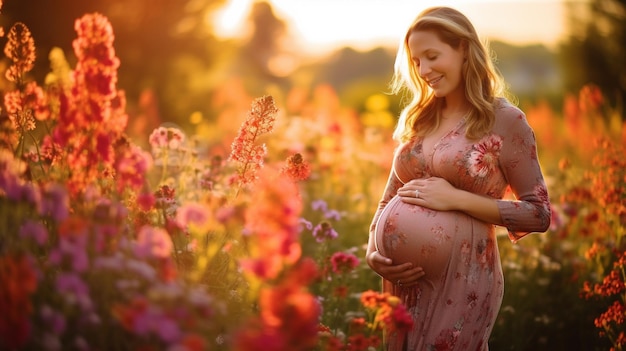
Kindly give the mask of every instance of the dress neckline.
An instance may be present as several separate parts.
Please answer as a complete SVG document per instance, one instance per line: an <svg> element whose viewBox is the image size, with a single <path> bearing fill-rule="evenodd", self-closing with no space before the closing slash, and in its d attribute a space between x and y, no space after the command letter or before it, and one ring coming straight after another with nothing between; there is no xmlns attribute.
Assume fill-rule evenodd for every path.
<svg viewBox="0 0 626 351"><path fill-rule="evenodd" d="M460 129L463 124L464 126L465 120L466 122L466 117L463 117L458 121L454 127L449 130L444 134L435 142L430 150L429 150L427 155L432 159L436 150L437 150L441 143L451 135ZM423 145L424 137L421 137L422 150L423 149L424 149Z"/></svg>

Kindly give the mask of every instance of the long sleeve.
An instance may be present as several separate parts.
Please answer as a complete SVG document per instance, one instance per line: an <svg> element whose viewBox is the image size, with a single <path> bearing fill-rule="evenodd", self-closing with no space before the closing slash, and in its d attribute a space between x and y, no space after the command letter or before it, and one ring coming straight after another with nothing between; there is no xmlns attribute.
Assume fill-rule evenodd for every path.
<svg viewBox="0 0 626 351"><path fill-rule="evenodd" d="M380 200L379 201L377 209L373 217L370 227L370 233L373 233L381 213L387 204L396 194L398 189L402 186L402 182L399 180L394 171L393 165L389 174L388 180L386 184L385 189Z"/></svg>
<svg viewBox="0 0 626 351"><path fill-rule="evenodd" d="M547 230L550 224L551 213L548 193L537 156L537 150L535 136L524 115L520 110L511 106L501 109L498 113L508 114L503 119L507 124L504 128L505 141L502 150L500 164L516 200L498 200L498 205L503 223L508 230L509 237L513 243L533 232L543 232Z"/></svg>

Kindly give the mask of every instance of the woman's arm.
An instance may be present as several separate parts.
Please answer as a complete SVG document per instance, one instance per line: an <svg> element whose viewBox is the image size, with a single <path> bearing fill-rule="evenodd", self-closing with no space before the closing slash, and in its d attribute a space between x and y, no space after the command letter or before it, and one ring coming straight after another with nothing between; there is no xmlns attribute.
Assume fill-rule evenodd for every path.
<svg viewBox="0 0 626 351"><path fill-rule="evenodd" d="M369 236L365 259L371 269L384 279L394 284L401 282L405 287L416 283L416 281L425 275L421 267L413 267L412 263L408 262L403 264L395 265L391 259L380 254L376 248L375 239L376 225L381 214L386 205L397 193L397 189L401 187L402 183L396 176L392 169L389 176L386 187L370 226Z"/></svg>

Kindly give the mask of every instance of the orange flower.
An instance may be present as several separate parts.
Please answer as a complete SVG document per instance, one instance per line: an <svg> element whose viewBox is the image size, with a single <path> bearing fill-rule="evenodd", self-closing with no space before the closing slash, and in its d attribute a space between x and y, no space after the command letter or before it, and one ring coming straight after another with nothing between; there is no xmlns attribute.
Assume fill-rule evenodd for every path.
<svg viewBox="0 0 626 351"><path fill-rule="evenodd" d="M281 170L281 172L288 174L290 178L294 181L299 181L304 180L308 178L311 172L310 165L304 161L302 156L299 152L287 158L287 163Z"/></svg>
<svg viewBox="0 0 626 351"><path fill-rule="evenodd" d="M25 73L29 72L34 66L36 55L35 44L31 34L27 26L21 22L17 22L12 26L7 35L8 40L4 50L5 55L12 61L12 64L6 72L6 77L9 81L16 82L21 80Z"/></svg>
<svg viewBox="0 0 626 351"><path fill-rule="evenodd" d="M85 235L87 231L87 222L83 219L77 216L72 216L60 223L58 231L60 236L69 238L74 237Z"/></svg>
<svg viewBox="0 0 626 351"><path fill-rule="evenodd" d="M285 264L295 263L300 257L301 249L298 239L299 218L302 208L296 185L284 175L275 173L270 169L266 169L260 174L259 181L250 201L253 205L248 208L245 215L246 227L250 234L252 241L252 252L249 258L241 261L242 268L262 278L275 278L279 273Z"/></svg>

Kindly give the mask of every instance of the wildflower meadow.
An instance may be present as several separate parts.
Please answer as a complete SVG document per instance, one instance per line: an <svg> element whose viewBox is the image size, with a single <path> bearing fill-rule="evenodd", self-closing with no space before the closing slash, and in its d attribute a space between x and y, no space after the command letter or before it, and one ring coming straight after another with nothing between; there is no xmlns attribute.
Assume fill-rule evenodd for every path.
<svg viewBox="0 0 626 351"><path fill-rule="evenodd" d="M119 62L114 47L114 30L106 17L95 12L76 19L73 46L76 63L71 65L59 48L49 53L50 71L44 82L28 78L35 61L36 44L26 24L18 22L5 29L7 66L3 73L7 82L0 117L0 350L157 350L180 351L220 350L333 351L384 350L385 335L411 326L412 322L398 298L380 292L381 282L364 261L369 226L389 170L394 144L391 137L394 124L387 95L372 95L365 102L366 112L345 105L331 87L323 85L260 96L249 96L238 80L225 81L210 102L218 118L193 125L190 131L165 123L140 140L130 138L124 130L134 116L127 111L126 95L117 85ZM506 283L504 301L489 344L492 350L626 350L626 242L626 129L621 109L608 103L592 83L573 95L564 96L561 110L541 101L522 107L535 131L554 211L550 231L532 235L513 245L504 233L498 238Z"/></svg>

